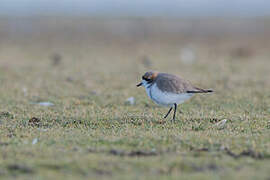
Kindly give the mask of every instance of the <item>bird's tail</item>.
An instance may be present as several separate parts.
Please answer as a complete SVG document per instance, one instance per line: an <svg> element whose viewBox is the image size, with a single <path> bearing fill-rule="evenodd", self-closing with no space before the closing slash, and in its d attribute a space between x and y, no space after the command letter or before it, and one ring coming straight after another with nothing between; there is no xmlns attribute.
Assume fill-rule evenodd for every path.
<svg viewBox="0 0 270 180"><path fill-rule="evenodd" d="M188 91L186 92L189 93L208 93L215 92L211 89L205 89L197 88L197 86L194 90Z"/></svg>

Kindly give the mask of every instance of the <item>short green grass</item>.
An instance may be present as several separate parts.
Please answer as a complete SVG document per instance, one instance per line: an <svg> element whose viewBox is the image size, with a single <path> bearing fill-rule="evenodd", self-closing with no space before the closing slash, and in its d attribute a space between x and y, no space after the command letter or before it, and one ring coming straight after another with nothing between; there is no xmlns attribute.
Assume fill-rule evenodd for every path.
<svg viewBox="0 0 270 180"><path fill-rule="evenodd" d="M38 48L33 45L25 47L21 44L7 47L1 46L0 61L0 172L1 178L12 179L168 179L269 179L270 161L270 64L268 51L249 57L232 57L224 52L213 55L205 53L207 48L215 50L215 47L206 47L202 44L198 44L196 50L197 56L195 65L184 65L179 58L179 47L164 45L156 46L150 43L136 47L116 47L112 45L101 47L83 47L71 49L59 49L58 52L63 56L58 65L53 64L49 56L55 48L44 48L41 43ZM142 74L149 69L153 69L183 76L195 84L204 88L213 88L216 93L210 94L196 95L189 101L179 106L182 112L178 112L175 124L170 122L171 115L166 120L162 119L168 109L159 107L149 100L143 88L136 88L136 84L140 79ZM145 54L149 56L151 63L151 67L145 67L140 57ZM33 103L47 101L55 105L50 107L43 107ZM125 100L130 97L135 97L135 105L126 105ZM215 124L227 118L225 126L219 127Z"/></svg>

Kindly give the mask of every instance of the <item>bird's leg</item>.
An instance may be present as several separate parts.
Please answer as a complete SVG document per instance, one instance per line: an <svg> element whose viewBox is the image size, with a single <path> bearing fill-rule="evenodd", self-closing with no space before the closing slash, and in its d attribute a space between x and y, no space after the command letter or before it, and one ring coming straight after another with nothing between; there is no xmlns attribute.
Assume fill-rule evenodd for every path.
<svg viewBox="0 0 270 180"><path fill-rule="evenodd" d="M172 107L171 107L168 112L164 117L164 119L167 118L167 117L170 113L172 109Z"/></svg>
<svg viewBox="0 0 270 180"><path fill-rule="evenodd" d="M173 122L175 122L175 116L177 108L177 104L175 102L174 107L174 111L173 118Z"/></svg>

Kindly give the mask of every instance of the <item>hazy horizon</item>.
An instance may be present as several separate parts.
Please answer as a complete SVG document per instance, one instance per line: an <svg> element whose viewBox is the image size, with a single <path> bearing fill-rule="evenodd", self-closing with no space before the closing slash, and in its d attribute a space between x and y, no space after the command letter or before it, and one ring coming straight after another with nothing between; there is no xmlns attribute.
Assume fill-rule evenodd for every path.
<svg viewBox="0 0 270 180"><path fill-rule="evenodd" d="M24 16L47 15L60 15L83 16L143 16L147 17L156 16L183 17L205 17L222 16L229 17L233 16L242 17L270 16L270 3L262 0L255 1L251 0L240 0L236 1L232 0L214 0L210 1L198 0L170 0L166 1L158 0L150 0L146 1L140 0L136 1L114 0L92 0L88 1L78 0L65 0L61 1L45 0L0 0L0 15L15 16Z"/></svg>

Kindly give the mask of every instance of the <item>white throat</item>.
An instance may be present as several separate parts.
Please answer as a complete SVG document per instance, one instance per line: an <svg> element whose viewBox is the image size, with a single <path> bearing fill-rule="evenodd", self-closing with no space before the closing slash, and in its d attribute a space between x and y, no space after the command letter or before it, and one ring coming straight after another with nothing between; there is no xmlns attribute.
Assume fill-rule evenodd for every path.
<svg viewBox="0 0 270 180"><path fill-rule="evenodd" d="M146 82L148 81L142 80L142 81L142 85L144 86L148 96L152 99L151 94L151 86L152 84Z"/></svg>
<svg viewBox="0 0 270 180"><path fill-rule="evenodd" d="M142 80L142 84L146 89L151 87L151 83L146 82L148 81Z"/></svg>

